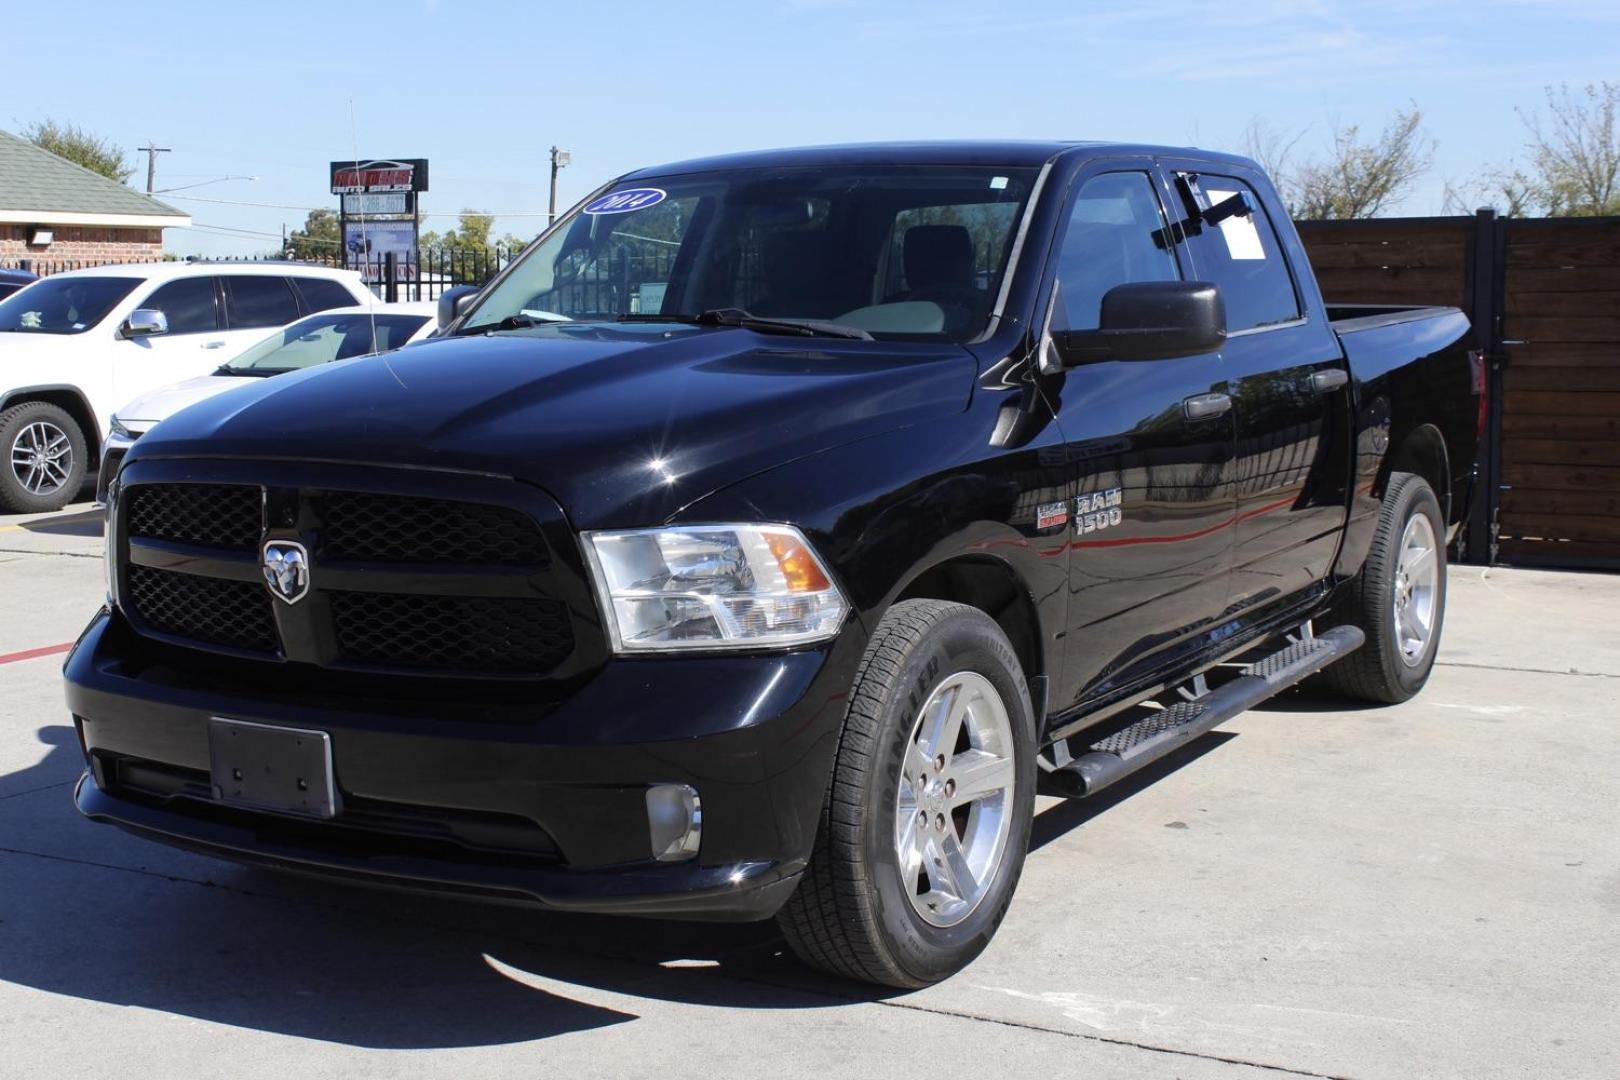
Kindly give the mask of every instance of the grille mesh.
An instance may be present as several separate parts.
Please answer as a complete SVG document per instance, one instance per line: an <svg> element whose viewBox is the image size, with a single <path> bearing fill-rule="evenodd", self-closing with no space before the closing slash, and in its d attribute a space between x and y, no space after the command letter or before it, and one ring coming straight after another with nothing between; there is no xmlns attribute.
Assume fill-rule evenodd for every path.
<svg viewBox="0 0 1620 1080"><path fill-rule="evenodd" d="M330 492L320 497L323 543L322 556L347 560L427 564L543 566L548 562L543 540L533 520L511 508L453 501L346 492Z"/></svg>
<svg viewBox="0 0 1620 1080"><path fill-rule="evenodd" d="M168 571L132 564L127 569L128 600L138 618L153 629L206 643L274 654L279 646L271 599L262 585Z"/></svg>
<svg viewBox="0 0 1620 1080"><path fill-rule="evenodd" d="M545 674L566 658L574 645L565 606L546 599L434 596L335 591L329 594L340 658L347 662L399 669Z"/></svg>
<svg viewBox="0 0 1620 1080"><path fill-rule="evenodd" d="M228 550L252 551L257 549L261 530L261 489L253 486L194 484L140 485L132 489L127 521L130 535Z"/></svg>

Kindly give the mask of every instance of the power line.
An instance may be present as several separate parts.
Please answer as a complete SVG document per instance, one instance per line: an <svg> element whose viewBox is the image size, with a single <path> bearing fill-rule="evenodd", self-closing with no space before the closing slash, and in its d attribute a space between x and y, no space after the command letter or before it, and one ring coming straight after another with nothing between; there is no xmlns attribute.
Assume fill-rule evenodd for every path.
<svg viewBox="0 0 1620 1080"><path fill-rule="evenodd" d="M170 197L177 200L186 200L221 205L268 209L292 210L308 212L332 208L293 204L285 204L221 199L197 196L176 194ZM492 211L474 210L473 212L482 216L513 218L535 218L548 216L545 211ZM433 217L458 218L466 211L422 212L422 217Z"/></svg>

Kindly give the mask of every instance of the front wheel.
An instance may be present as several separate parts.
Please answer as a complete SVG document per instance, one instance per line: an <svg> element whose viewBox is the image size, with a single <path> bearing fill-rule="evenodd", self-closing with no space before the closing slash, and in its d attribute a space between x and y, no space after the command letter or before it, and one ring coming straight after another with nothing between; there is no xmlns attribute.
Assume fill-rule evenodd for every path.
<svg viewBox="0 0 1620 1080"><path fill-rule="evenodd" d="M1364 646L1324 671L1320 679L1329 688L1351 698L1390 704L1408 700L1426 684L1435 661L1444 620L1446 592L1445 528L1439 501L1430 485L1416 474L1397 472L1391 475L1366 563L1330 623L1358 625L1367 636Z"/></svg>
<svg viewBox="0 0 1620 1080"><path fill-rule="evenodd" d="M984 950L1008 909L1024 860L1032 820L1035 779L1035 727L1022 668L998 624L978 609L945 601L919 600L896 604L880 622L857 674L811 863L777 921L798 957L813 966L849 978L901 988L923 987L957 972Z"/></svg>
<svg viewBox="0 0 1620 1080"><path fill-rule="evenodd" d="M6 455L0 463L0 510L21 513L37 513L61 509L77 495L86 475L86 440L77 422L63 409L46 401L26 402L0 412L0 446Z"/></svg>

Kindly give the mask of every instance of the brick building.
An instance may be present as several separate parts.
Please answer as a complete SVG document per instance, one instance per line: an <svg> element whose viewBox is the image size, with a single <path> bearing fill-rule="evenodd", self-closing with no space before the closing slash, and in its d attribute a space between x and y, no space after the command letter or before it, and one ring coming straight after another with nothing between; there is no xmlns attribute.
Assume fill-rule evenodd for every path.
<svg viewBox="0 0 1620 1080"><path fill-rule="evenodd" d="M190 225L189 216L147 195L70 162L9 133L0 130L0 266L30 268L40 273L110 262L147 261L162 258L163 228Z"/></svg>

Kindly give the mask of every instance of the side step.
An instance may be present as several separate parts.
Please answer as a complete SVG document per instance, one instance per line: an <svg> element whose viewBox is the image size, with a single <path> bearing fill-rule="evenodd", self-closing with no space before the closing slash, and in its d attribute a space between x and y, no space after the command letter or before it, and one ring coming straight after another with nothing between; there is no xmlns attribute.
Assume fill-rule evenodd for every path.
<svg viewBox="0 0 1620 1080"><path fill-rule="evenodd" d="M1228 720L1288 688L1360 647L1366 638L1359 628L1342 625L1315 637L1308 637L1248 666L1244 674L1195 699L1164 708L1091 744L1086 751L1042 776L1052 793L1085 798L1146 766Z"/></svg>

